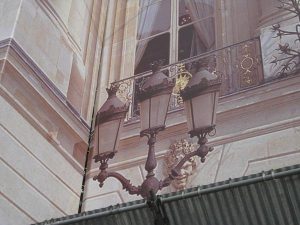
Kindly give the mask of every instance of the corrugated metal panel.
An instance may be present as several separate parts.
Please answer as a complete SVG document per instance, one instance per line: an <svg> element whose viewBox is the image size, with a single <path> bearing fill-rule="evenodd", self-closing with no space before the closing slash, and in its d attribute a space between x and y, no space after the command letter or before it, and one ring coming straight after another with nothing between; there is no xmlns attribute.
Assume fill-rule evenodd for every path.
<svg viewBox="0 0 300 225"><path fill-rule="evenodd" d="M241 224L246 225L300 225L300 165L293 166L240 178L194 188L179 192L171 193L160 197L167 216L171 225L237 225ZM154 224L154 217L151 211L142 200L84 213L41 223L44 224L104 225L150 225ZM79 221L72 221L72 218Z"/></svg>

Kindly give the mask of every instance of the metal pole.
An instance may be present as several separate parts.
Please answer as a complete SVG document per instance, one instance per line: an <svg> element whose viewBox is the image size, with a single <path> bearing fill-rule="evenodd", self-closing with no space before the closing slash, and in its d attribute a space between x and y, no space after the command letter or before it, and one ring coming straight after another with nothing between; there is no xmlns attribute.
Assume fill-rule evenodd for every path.
<svg viewBox="0 0 300 225"><path fill-rule="evenodd" d="M89 134L87 150L85 159L84 170L82 181L80 198L79 200L78 213L81 213L85 187L86 177L88 162L92 137L93 126L94 120L95 110L97 97L99 86L100 66L99 68L98 75L96 84L96 88L95 93L91 120ZM102 49L100 55L100 60L101 60L103 53ZM104 45L104 41L103 40L101 48L103 49ZM107 23L107 20L104 22ZM108 9L108 4L107 7Z"/></svg>

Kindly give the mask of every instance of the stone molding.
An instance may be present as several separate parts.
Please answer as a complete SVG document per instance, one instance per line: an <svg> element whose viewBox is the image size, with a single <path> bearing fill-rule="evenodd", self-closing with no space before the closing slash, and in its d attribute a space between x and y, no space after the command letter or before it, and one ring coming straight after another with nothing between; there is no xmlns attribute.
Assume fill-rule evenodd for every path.
<svg viewBox="0 0 300 225"><path fill-rule="evenodd" d="M11 91L11 86L16 86L23 83L28 88L23 89L21 93L29 93L32 98L32 102L43 102L45 107L56 114L50 119L56 118L63 122L59 125L79 143L83 143L87 144L89 132L89 126L86 122L72 106L68 102L66 98L47 76L13 38L0 40L0 94L46 138L70 163L76 170L82 173L83 167L79 162L80 159L75 159L74 152L67 151L65 148L57 138L57 132L50 132L46 128L33 113L30 109L26 108L26 104L18 100ZM5 75L9 69L15 71L15 77ZM50 115L44 114L44 118ZM9 79L10 84L6 82ZM57 121L53 121L53 123L57 123ZM84 153L87 149L83 149ZM45 113L45 111L41 112L39 113Z"/></svg>
<svg viewBox="0 0 300 225"><path fill-rule="evenodd" d="M58 13L55 10L51 4L49 0L35 0L36 2L53 23L62 33L64 35L65 39L69 41L71 47L80 55L82 55L82 50L78 43L75 40L69 31L66 25L62 20Z"/></svg>

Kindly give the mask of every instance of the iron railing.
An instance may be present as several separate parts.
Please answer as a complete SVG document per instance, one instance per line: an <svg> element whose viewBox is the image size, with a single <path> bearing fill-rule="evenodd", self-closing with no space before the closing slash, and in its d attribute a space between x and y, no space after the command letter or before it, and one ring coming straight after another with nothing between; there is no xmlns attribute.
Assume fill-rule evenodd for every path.
<svg viewBox="0 0 300 225"><path fill-rule="evenodd" d="M256 38L252 39L219 49L169 65L163 67L161 71L176 79L176 83L171 100L170 99L169 111L170 111L182 108L182 101L179 95L179 91L184 87L195 71L193 71L193 65L196 63L212 73L215 74L222 80L221 91L220 95L223 96L235 93L245 89L260 85L264 81L262 59L259 36ZM138 119L139 115L139 105L136 100L137 90L143 83L146 78L151 74L151 71L114 82L119 85L119 89L117 93L118 97L124 101L128 101L131 104L129 112L127 116L127 121Z"/></svg>

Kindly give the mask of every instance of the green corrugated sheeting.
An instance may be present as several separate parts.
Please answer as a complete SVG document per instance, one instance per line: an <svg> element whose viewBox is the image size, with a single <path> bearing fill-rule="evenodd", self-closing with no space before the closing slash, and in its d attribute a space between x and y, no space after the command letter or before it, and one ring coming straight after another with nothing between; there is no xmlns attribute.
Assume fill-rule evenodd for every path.
<svg viewBox="0 0 300 225"><path fill-rule="evenodd" d="M300 165L297 165L225 181L193 188L182 191L159 196L166 216L170 225L277 225L300 225ZM98 210L91 211L67 217L45 221L39 224L48 224L97 225L150 225L154 224L154 215L147 205L144 201L135 201Z"/></svg>

